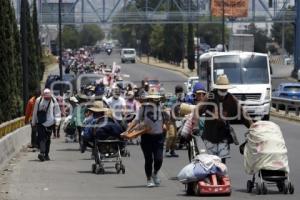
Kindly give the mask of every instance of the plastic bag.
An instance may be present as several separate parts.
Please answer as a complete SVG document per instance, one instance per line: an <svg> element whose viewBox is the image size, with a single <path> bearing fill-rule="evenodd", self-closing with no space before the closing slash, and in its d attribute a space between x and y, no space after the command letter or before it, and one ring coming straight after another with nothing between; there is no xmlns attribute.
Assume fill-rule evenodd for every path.
<svg viewBox="0 0 300 200"><path fill-rule="evenodd" d="M196 176L195 177L194 172L195 164L193 163L189 163L191 164L186 165L179 173L177 176L178 180L183 183L187 183L196 181L198 180Z"/></svg>

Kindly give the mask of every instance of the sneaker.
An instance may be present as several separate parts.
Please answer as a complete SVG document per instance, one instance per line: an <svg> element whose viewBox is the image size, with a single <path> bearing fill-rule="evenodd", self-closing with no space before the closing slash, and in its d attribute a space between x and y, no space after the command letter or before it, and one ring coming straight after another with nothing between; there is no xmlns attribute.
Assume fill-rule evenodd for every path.
<svg viewBox="0 0 300 200"><path fill-rule="evenodd" d="M176 151L171 151L170 154L171 157L179 157L179 155L174 152Z"/></svg>
<svg viewBox="0 0 300 200"><path fill-rule="evenodd" d="M47 155L44 157L45 161L50 161L50 159L49 155Z"/></svg>
<svg viewBox="0 0 300 200"><path fill-rule="evenodd" d="M45 159L44 155L40 153L39 155L38 153L38 158L41 162L45 161Z"/></svg>
<svg viewBox="0 0 300 200"><path fill-rule="evenodd" d="M157 174L153 174L152 177L153 181L155 185L155 186L159 186L161 182L161 181L158 176Z"/></svg>
<svg viewBox="0 0 300 200"><path fill-rule="evenodd" d="M147 187L151 188L149 187L155 187L155 185L152 180L147 180Z"/></svg>

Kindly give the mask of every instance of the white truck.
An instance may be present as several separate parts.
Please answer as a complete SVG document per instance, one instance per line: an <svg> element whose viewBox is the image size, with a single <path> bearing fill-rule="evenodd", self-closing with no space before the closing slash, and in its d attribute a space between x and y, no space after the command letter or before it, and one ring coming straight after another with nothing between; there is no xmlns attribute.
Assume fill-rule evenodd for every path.
<svg viewBox="0 0 300 200"><path fill-rule="evenodd" d="M137 62L136 61L136 50L132 48L123 48L121 51L121 62L124 63L128 61L132 62L133 63Z"/></svg>
<svg viewBox="0 0 300 200"><path fill-rule="evenodd" d="M254 38L253 34L233 34L230 36L229 43L229 51L234 51L236 50L248 52L254 52Z"/></svg>
<svg viewBox="0 0 300 200"><path fill-rule="evenodd" d="M208 90L213 90L217 77L222 74L226 74L229 79L230 84L234 87L228 91L234 95L249 114L251 116L256 119L261 119L268 120L270 116L271 96L272 89L271 82L271 68L270 68L268 55L260 53L250 52L233 51L231 52L214 52L206 53L200 56L200 64L198 70L198 74L200 81L206 83Z"/></svg>

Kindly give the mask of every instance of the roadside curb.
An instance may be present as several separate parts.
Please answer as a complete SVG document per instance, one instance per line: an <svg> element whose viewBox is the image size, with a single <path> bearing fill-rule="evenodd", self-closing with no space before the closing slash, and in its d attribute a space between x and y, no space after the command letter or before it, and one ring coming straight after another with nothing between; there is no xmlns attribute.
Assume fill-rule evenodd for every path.
<svg viewBox="0 0 300 200"><path fill-rule="evenodd" d="M191 75L187 73L182 71L182 70L174 68L164 67L157 64L156 64L145 62L140 59L138 59L138 62L142 64L150 65L150 66L163 69L167 70L174 71L181 73L183 75L188 78L192 76Z"/></svg>
<svg viewBox="0 0 300 200"><path fill-rule="evenodd" d="M0 168L1 170L16 153L20 152L21 149L26 146L30 143L31 133L31 129L29 125L26 125L26 126L19 128L12 132L6 135L0 139Z"/></svg>

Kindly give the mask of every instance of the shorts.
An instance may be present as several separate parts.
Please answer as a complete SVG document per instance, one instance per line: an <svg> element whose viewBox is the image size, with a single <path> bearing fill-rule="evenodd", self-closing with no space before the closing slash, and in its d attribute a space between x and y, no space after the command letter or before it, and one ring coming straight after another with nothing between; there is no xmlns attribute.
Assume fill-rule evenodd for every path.
<svg viewBox="0 0 300 200"><path fill-rule="evenodd" d="M215 155L221 158L229 158L230 156L230 145L226 140L222 142L216 143L211 143L211 142L207 140L203 140L204 144L205 144L206 150L208 154Z"/></svg>

